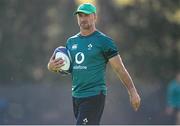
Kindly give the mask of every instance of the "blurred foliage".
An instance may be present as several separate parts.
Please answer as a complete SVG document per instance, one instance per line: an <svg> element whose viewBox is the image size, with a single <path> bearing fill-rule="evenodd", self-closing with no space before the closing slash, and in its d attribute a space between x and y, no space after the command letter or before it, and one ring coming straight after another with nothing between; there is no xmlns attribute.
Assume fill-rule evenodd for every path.
<svg viewBox="0 0 180 126"><path fill-rule="evenodd" d="M141 79L145 78L154 79L167 80L171 79L175 72L179 70L180 58L180 12L179 8L180 4L179 0L120 0L105 1L103 0L98 0L96 1L99 19L97 25L98 29L109 35L116 41L120 51L120 53L128 69L133 72L136 77ZM69 0L1 0L0 3L0 68L0 83L21 82L33 82L56 81L60 76L56 76L48 71L46 67L49 59L54 49L55 48L60 45L65 45L66 39L79 31L76 21L76 17L72 15L79 1Z"/></svg>
<svg viewBox="0 0 180 126"><path fill-rule="evenodd" d="M166 0L127 0L125 3L120 0L114 0L115 2L113 3L109 1L103 6L100 6L102 15L101 16L103 24L111 24L109 25L101 26L114 37L117 41L120 49L120 53L127 63L128 67L132 66L136 76L144 78L165 80L166 81L170 79L179 69L180 57L180 25L179 18L175 18L171 19L170 17L174 17L174 15L179 9L180 1L176 0L172 1ZM100 5L104 4L103 0L100 0ZM166 13L169 13L168 17Z"/></svg>
<svg viewBox="0 0 180 126"><path fill-rule="evenodd" d="M97 4L97 0L75 0L75 2L78 6L79 5L83 3L91 3L96 6Z"/></svg>

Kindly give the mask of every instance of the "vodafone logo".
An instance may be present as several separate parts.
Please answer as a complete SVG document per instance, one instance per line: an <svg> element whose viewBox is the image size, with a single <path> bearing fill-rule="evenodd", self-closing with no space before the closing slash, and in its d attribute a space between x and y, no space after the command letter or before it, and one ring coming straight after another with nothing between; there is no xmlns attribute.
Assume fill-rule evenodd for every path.
<svg viewBox="0 0 180 126"><path fill-rule="evenodd" d="M78 52L75 56L75 62L78 64L84 63L83 62L85 58L84 54L82 52Z"/></svg>
<svg viewBox="0 0 180 126"><path fill-rule="evenodd" d="M78 52L75 56L75 61L76 65L73 66L73 69L76 70L86 70L89 68L87 66L83 66L81 65L84 61L85 60L85 56L84 53L80 52Z"/></svg>

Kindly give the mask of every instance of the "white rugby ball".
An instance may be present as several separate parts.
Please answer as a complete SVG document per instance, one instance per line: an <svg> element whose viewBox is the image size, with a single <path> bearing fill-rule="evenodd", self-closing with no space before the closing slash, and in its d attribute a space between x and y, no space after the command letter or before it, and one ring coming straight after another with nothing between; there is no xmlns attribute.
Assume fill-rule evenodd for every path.
<svg viewBox="0 0 180 126"><path fill-rule="evenodd" d="M60 59L64 60L64 61L63 65L64 64L62 67L61 66L59 70L66 72L69 71L71 62L70 63L69 53L67 49L65 47L61 46L57 48L56 47L55 54L55 59L62 58Z"/></svg>

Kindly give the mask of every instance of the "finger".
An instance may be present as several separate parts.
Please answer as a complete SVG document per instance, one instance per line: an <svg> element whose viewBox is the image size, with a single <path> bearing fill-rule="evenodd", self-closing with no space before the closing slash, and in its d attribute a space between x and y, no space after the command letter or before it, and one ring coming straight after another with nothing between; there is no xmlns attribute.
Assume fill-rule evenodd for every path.
<svg viewBox="0 0 180 126"><path fill-rule="evenodd" d="M61 67L65 65L66 64L60 64L55 67L59 69L61 68Z"/></svg>
<svg viewBox="0 0 180 126"><path fill-rule="evenodd" d="M132 106L135 111L137 111L138 107L138 102L135 101L131 101Z"/></svg>
<svg viewBox="0 0 180 126"><path fill-rule="evenodd" d="M137 111L139 107L137 104L135 107L135 111Z"/></svg>
<svg viewBox="0 0 180 126"><path fill-rule="evenodd" d="M133 104L134 110L137 111L138 110L140 106L140 102L137 102Z"/></svg>
<svg viewBox="0 0 180 126"><path fill-rule="evenodd" d="M53 53L50 59L50 60L54 60L55 58L55 53Z"/></svg>
<svg viewBox="0 0 180 126"><path fill-rule="evenodd" d="M63 64L64 62L65 61L61 59L57 59L53 61L53 64L56 65Z"/></svg>
<svg viewBox="0 0 180 126"><path fill-rule="evenodd" d="M58 60L55 64L57 65L64 64L64 60Z"/></svg>
<svg viewBox="0 0 180 126"><path fill-rule="evenodd" d="M137 111L138 109L136 105L134 103L133 107L134 111Z"/></svg>
<svg viewBox="0 0 180 126"><path fill-rule="evenodd" d="M57 62L64 59L61 58L58 58L53 60L55 61L53 62Z"/></svg>

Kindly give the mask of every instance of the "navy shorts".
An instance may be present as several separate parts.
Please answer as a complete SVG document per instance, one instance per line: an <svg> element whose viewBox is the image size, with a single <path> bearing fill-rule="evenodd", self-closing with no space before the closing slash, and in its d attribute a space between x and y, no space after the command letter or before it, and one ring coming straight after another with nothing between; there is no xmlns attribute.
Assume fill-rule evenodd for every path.
<svg viewBox="0 0 180 126"><path fill-rule="evenodd" d="M76 120L77 120L76 125L98 125L100 124L100 120L104 109L105 99L105 95L102 93L101 93L98 95L92 96L84 98L77 98L73 97L73 109Z"/></svg>

